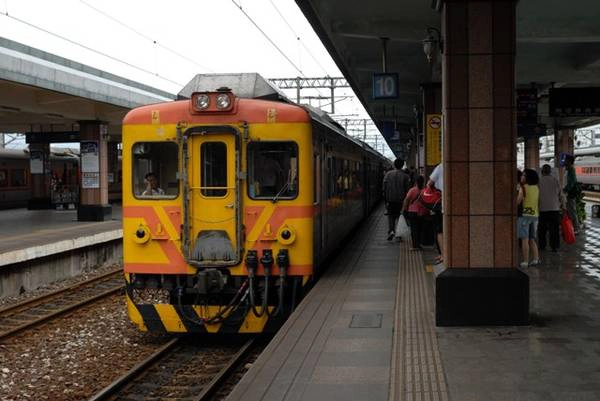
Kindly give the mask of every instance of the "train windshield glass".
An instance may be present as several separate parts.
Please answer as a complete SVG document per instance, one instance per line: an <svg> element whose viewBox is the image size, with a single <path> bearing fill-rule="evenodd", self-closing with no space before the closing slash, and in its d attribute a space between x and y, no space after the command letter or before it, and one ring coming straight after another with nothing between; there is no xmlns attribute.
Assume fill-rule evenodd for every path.
<svg viewBox="0 0 600 401"><path fill-rule="evenodd" d="M133 147L133 181L134 195L140 199L172 199L177 197L179 189L177 178L178 158L178 148L175 143L167 142L142 142L136 143Z"/></svg>
<svg viewBox="0 0 600 401"><path fill-rule="evenodd" d="M282 199L291 199L297 197L298 187L298 148L296 143L292 142L253 142L248 145L248 155L249 177L248 183L249 195L252 199L269 199L273 200Z"/></svg>
<svg viewBox="0 0 600 401"><path fill-rule="evenodd" d="M221 142L206 142L201 145L201 191L202 195L212 197L224 197L227 193L227 148L225 143Z"/></svg>

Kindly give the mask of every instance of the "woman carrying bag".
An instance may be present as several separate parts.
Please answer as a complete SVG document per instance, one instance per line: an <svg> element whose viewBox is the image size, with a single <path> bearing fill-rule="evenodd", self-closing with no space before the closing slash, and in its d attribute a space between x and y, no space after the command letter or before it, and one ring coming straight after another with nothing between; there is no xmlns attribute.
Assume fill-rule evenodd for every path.
<svg viewBox="0 0 600 401"><path fill-rule="evenodd" d="M422 249L421 244L423 225L423 216L429 215L429 210L425 208L419 200L420 194L424 186L424 176L418 176L413 187L408 192L402 206L402 213L408 220L410 228L412 241L412 246L409 250L418 250Z"/></svg>

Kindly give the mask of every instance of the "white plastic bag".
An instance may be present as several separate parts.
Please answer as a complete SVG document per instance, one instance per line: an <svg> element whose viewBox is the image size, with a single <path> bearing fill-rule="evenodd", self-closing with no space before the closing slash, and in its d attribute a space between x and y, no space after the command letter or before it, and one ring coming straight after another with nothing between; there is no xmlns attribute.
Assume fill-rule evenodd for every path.
<svg viewBox="0 0 600 401"><path fill-rule="evenodd" d="M406 238L410 236L410 229L403 215L400 215L397 222L395 230L395 236L398 238Z"/></svg>

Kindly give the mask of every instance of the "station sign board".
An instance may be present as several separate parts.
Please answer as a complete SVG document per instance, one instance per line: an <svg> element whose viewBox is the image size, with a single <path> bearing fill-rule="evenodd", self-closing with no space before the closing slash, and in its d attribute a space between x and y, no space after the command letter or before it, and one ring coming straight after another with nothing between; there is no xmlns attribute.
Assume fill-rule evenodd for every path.
<svg viewBox="0 0 600 401"><path fill-rule="evenodd" d="M442 159L442 114L426 114L426 166L434 166L440 163Z"/></svg>
<svg viewBox="0 0 600 401"><path fill-rule="evenodd" d="M399 77L397 73L374 73L373 76L373 100L384 99L397 99L399 96Z"/></svg>
<svg viewBox="0 0 600 401"><path fill-rule="evenodd" d="M81 184L81 188L86 189L100 188L100 160L99 156L100 150L98 141L90 140L80 141L80 154Z"/></svg>
<svg viewBox="0 0 600 401"><path fill-rule="evenodd" d="M553 117L579 117L600 116L600 87L587 87L583 88L551 88L549 91L549 115Z"/></svg>

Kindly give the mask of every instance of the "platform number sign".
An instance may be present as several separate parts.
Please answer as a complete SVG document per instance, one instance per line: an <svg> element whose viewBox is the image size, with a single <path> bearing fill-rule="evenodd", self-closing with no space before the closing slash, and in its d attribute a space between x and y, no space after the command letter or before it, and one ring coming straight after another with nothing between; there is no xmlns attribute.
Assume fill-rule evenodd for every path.
<svg viewBox="0 0 600 401"><path fill-rule="evenodd" d="M373 99L393 99L398 98L399 94L398 85L399 78L397 73L378 73L373 75Z"/></svg>

